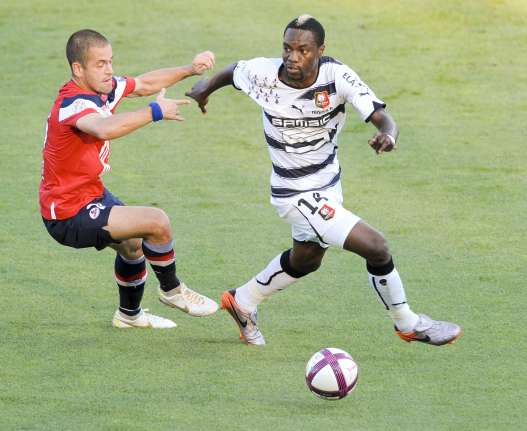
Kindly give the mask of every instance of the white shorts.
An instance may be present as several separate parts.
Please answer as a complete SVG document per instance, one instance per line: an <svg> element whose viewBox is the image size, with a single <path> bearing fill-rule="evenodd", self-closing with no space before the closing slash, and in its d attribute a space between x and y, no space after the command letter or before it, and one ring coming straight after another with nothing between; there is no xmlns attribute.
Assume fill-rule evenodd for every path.
<svg viewBox="0 0 527 431"><path fill-rule="evenodd" d="M280 217L285 219L292 225L292 239L303 242L307 241L314 242L325 248L331 245L342 248L347 237L352 228L360 221L359 217L342 206L343 201L341 185L337 183L336 185L326 190L307 192L288 198L271 198L271 202L276 209Z"/></svg>

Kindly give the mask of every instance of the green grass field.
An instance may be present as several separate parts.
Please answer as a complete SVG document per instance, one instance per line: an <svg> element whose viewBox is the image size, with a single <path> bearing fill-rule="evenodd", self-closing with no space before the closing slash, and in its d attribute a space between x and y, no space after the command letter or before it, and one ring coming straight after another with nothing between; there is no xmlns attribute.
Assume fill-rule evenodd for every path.
<svg viewBox="0 0 527 431"><path fill-rule="evenodd" d="M5 0L0 4L1 96L1 201L0 430L338 430L524 430L527 393L525 282L527 274L525 118L527 111L527 5L524 0L419 0L323 1L130 2ZM38 212L38 188L45 119L61 83L70 78L63 50L69 34L87 26L101 31L113 42L115 74L135 75L155 68L188 63L196 52L209 48L217 54L217 67L255 56L280 56L282 30L290 19L306 11L317 17L326 27L326 53L352 66L386 103L401 128L399 151L378 158L365 144L374 131L350 109L347 126L339 141L346 206L386 233L413 309L462 324L466 335L455 345L440 348L403 343L394 336L390 322L368 286L362 259L338 250L329 250L322 269L260 306L260 322L269 345L259 350L239 344L235 326L224 313L200 320L166 308L157 301L153 276L148 284L143 306L178 322L176 331L117 331L109 325L117 303L112 252L79 251L58 246L45 231ZM279 219L268 202L270 168L258 107L234 89L224 89L212 97L206 117L194 106L185 108L186 122L154 124L113 143L112 172L105 180L108 187L129 205L147 204L164 208L172 219L177 242L179 272L189 285L218 300L223 290L242 284L291 243L289 226ZM357 390L345 400L327 403L312 396L304 385L304 365L313 352L328 346L344 348L357 359L361 372ZM169 91L170 96L182 96L196 79L189 79ZM146 105L147 99L122 102L120 112Z"/></svg>

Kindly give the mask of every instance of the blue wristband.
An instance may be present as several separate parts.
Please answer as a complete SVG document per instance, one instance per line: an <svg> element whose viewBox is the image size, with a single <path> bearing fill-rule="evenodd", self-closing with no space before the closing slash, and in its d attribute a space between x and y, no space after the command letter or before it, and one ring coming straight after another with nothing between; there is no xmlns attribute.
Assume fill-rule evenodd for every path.
<svg viewBox="0 0 527 431"><path fill-rule="evenodd" d="M157 102L150 102L149 105L151 109L152 119L154 123L163 119L163 113L160 106Z"/></svg>

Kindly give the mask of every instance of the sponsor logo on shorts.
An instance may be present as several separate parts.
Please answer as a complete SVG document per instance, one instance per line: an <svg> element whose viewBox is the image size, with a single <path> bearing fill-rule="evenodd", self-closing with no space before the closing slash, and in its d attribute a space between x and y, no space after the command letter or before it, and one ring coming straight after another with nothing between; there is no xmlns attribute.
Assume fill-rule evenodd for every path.
<svg viewBox="0 0 527 431"><path fill-rule="evenodd" d="M105 209L107 207L106 206L100 203L91 203L87 205L86 209L89 210L89 214L90 218L94 220L100 215L100 211Z"/></svg>
<svg viewBox="0 0 527 431"><path fill-rule="evenodd" d="M329 220L334 217L335 213L335 209L331 207L327 204L324 204L320 209L318 212L321 217L325 220Z"/></svg>
<svg viewBox="0 0 527 431"><path fill-rule="evenodd" d="M100 214L100 209L98 207L94 207L89 210L89 215L91 219L96 219Z"/></svg>

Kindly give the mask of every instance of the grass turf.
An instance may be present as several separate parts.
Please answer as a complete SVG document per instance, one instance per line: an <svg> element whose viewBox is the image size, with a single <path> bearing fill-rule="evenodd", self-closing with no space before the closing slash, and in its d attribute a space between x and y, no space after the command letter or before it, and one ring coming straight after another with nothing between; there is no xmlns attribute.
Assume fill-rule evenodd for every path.
<svg viewBox="0 0 527 431"><path fill-rule="evenodd" d="M0 111L3 137L0 147L2 163L0 262L3 306L0 328L0 430L200 430L204 429L315 430L324 428L364 430L518 430L526 407L524 285L526 273L525 230L525 157L521 147L525 135L527 59L520 51L527 41L526 6L521 0L487 1L422 1L230 2L76 2L8 0L0 5L2 66ZM441 348L401 343L367 285L362 260L345 252L330 249L321 270L261 306L261 327L269 343L264 349L247 348L238 342L234 324L222 313L206 319L194 319L163 307L156 299L151 277L143 305L177 321L180 328L169 332L113 330L109 324L116 303L111 252L64 249L50 239L39 220L37 193L44 122L59 85L69 78L63 49L68 35L79 28L96 27L113 41L115 73L133 75L159 67L186 63L201 49L216 51L218 68L242 58L280 55L282 30L289 19L306 11L318 17L327 29L327 53L347 63L385 100L401 128L400 150L377 158L365 144L373 131L350 110L348 124L339 141L346 205L387 235L414 309L463 324L466 334L456 345ZM185 109L186 123L154 124L113 143L112 172L105 180L108 187L129 204L157 205L165 209L174 221L180 273L190 285L213 297L244 282L290 244L289 230L268 203L269 162L262 136L259 109L235 89L223 89L212 98L205 118L195 109ZM310 395L303 382L303 366L314 351L327 346L343 347L357 359L360 369L359 387L348 399L326 403ZM194 80L190 78L168 93L180 97ZM145 106L145 100L124 101L119 111Z"/></svg>

